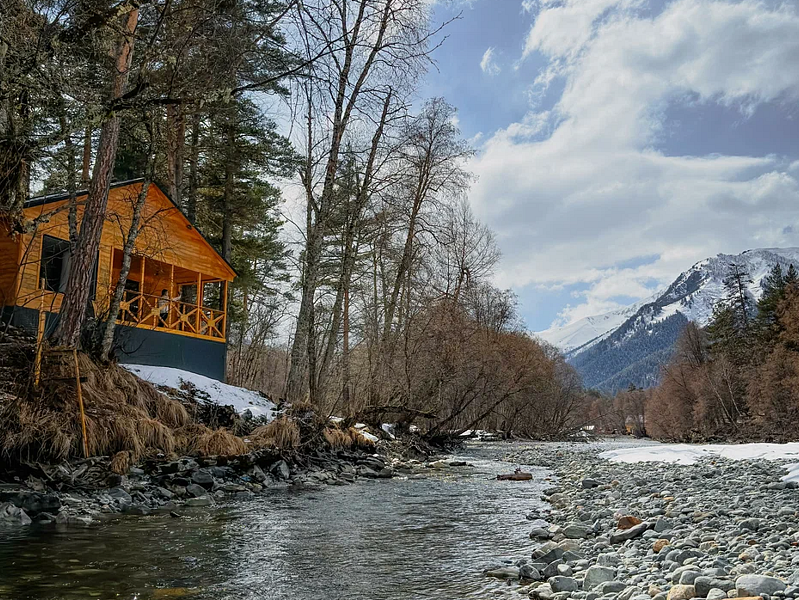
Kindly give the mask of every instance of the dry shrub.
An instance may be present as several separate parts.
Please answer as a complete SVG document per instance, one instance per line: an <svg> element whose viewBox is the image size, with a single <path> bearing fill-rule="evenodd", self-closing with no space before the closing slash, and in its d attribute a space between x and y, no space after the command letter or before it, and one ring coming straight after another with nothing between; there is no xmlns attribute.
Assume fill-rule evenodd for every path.
<svg viewBox="0 0 799 600"><path fill-rule="evenodd" d="M296 422L287 416L282 416L267 424L260 426L252 431L249 437L252 444L258 448L273 447L282 450L293 450L300 446L301 442L300 430Z"/></svg>
<svg viewBox="0 0 799 600"><path fill-rule="evenodd" d="M205 433L198 438L196 445L196 452L201 456L235 456L248 453L247 445L242 439L232 434L223 428Z"/></svg>
<svg viewBox="0 0 799 600"><path fill-rule="evenodd" d="M346 448L350 448L353 444L353 440L349 433L337 428L326 428L323 432L324 437L327 442L333 449Z"/></svg>
<svg viewBox="0 0 799 600"><path fill-rule="evenodd" d="M197 423L189 423L173 432L177 452L181 454L196 454L198 441L205 435L213 432L204 425Z"/></svg>
<svg viewBox="0 0 799 600"><path fill-rule="evenodd" d="M363 447L370 448L375 446L374 442L364 436L359 430L354 427L350 427L346 432L351 441L351 445L353 445L356 447Z"/></svg>
<svg viewBox="0 0 799 600"><path fill-rule="evenodd" d="M113 456L109 466L111 471L120 475L124 475L128 473L131 465L131 454L127 451L120 451Z"/></svg>

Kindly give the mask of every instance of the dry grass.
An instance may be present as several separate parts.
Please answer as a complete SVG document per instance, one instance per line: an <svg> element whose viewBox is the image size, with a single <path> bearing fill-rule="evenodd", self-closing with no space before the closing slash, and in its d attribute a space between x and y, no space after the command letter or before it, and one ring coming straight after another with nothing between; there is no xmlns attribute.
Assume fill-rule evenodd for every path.
<svg viewBox="0 0 799 600"><path fill-rule="evenodd" d="M297 448L301 445L300 429L293 419L287 416L282 416L265 425L260 426L252 431L249 437L250 441L254 447L259 448L273 447L282 450L292 450Z"/></svg>
<svg viewBox="0 0 799 600"><path fill-rule="evenodd" d="M197 443L202 436L212 432L209 428L204 425L197 423L188 423L173 432L176 445L176 452L179 454L189 455L197 453Z"/></svg>
<svg viewBox="0 0 799 600"><path fill-rule="evenodd" d="M80 374L87 380L81 385L85 409L88 448L91 455L118 455L125 451L131 464L144 456L173 453L179 446L173 429L185 427L189 420L189 415L180 403L161 394L150 384L139 379L128 371L115 365L100 366L84 355L79 355ZM71 355L48 357L43 367L41 390L7 400L0 407L0 455L9 460L56 462L83 455L82 432L75 385L70 380L75 374Z"/></svg>
<svg viewBox="0 0 799 600"><path fill-rule="evenodd" d="M131 457L129 451L120 451L113 456L109 466L111 471L120 475L124 475L128 473L131 465Z"/></svg>
<svg viewBox="0 0 799 600"><path fill-rule="evenodd" d="M324 437L327 442L333 449L350 448L353 444L353 440L349 433L338 428L334 428L327 428L323 431Z"/></svg>
<svg viewBox="0 0 799 600"><path fill-rule="evenodd" d="M242 439L232 434L223 428L219 429L202 434L197 440L195 449L197 454L201 456L236 456L248 453L248 447Z"/></svg>
<svg viewBox="0 0 799 600"><path fill-rule="evenodd" d="M350 427L347 431L347 433L350 438L352 443L355 447L366 448L371 448L375 446L374 442L364 436L360 431L353 427Z"/></svg>

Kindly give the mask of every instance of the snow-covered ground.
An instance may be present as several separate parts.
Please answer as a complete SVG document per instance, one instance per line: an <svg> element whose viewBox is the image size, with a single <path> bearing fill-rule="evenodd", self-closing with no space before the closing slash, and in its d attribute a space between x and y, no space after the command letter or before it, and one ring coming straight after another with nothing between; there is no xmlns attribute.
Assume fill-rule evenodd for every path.
<svg viewBox="0 0 799 600"><path fill-rule="evenodd" d="M600 457L616 462L630 463L647 462L666 462L684 465L691 465L703 458L719 457L734 460L784 460L799 459L799 442L780 444L767 443L694 445L684 444L651 444L644 446L613 449L601 453ZM789 473L781 479L785 481L799 480L799 463L786 465Z"/></svg>
<svg viewBox="0 0 799 600"><path fill-rule="evenodd" d="M274 404L257 392L223 383L204 376L174 368L155 366L128 364L122 366L143 379L155 385L181 389L184 382L193 385L200 392L206 394L210 400L220 405L232 405L239 414L249 410L254 417L264 417L271 419L276 408Z"/></svg>

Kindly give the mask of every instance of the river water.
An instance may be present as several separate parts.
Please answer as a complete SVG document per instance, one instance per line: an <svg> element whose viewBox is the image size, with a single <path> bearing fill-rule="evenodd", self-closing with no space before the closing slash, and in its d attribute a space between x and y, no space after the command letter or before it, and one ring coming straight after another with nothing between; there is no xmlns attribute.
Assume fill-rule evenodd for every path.
<svg viewBox="0 0 799 600"><path fill-rule="evenodd" d="M499 444L474 444L457 457L473 465L428 472L421 478L363 481L354 485L310 491L279 489L216 509L186 509L181 520L165 515L117 518L91 528L37 528L0 532L0 600L107 599L137 600L179 598L218 600L450 600L513 596L513 590L506 583L481 576L482 569L526 555L530 545L525 515L540 506L546 470L523 465L534 474L533 482L498 482L493 477L512 468L500 458L518 446Z"/></svg>

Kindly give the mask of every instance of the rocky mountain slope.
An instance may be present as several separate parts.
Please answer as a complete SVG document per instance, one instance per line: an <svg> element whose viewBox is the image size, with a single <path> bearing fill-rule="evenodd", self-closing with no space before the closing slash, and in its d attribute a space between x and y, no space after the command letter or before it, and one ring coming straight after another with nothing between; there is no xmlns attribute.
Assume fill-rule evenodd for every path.
<svg viewBox="0 0 799 600"><path fill-rule="evenodd" d="M664 290L644 301L622 310L581 320L571 325L539 332L538 336L560 348L580 373L586 386L612 392L634 385L644 387L654 385L658 379L660 366L670 358L673 345L686 323L693 320L705 326L711 318L714 305L724 298L725 293L723 281L731 264L736 263L745 269L752 281L747 290L754 300L760 297L763 279L775 264L780 263L785 269L792 263L799 268L799 248L768 248L749 250L737 255L720 254L697 263L681 274Z"/></svg>

